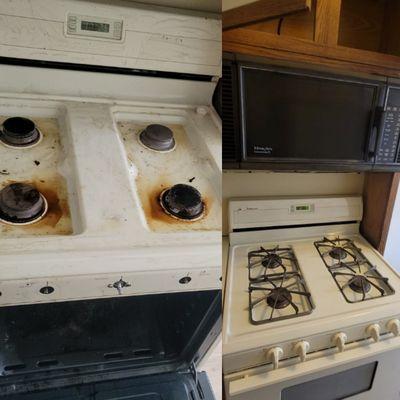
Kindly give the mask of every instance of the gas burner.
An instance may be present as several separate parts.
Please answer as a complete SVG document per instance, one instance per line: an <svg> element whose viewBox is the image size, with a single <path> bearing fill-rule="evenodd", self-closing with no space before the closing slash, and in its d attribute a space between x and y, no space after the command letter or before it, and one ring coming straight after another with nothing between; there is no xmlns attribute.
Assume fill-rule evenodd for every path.
<svg viewBox="0 0 400 400"><path fill-rule="evenodd" d="M342 238L331 239L325 238L314 243L320 255L335 281L342 294L347 302L352 303L360 302L393 294L394 291L388 282L388 279L382 276L363 254L359 248L350 239ZM348 259L349 261L342 261Z"/></svg>
<svg viewBox="0 0 400 400"><path fill-rule="evenodd" d="M188 221L195 221L201 219L204 214L205 206L202 200L200 192L195 188L186 184L177 184L163 191L160 196L160 204L166 213L175 218Z"/></svg>
<svg viewBox="0 0 400 400"><path fill-rule="evenodd" d="M292 300L292 296L289 290L285 288L281 287L277 287L277 288L272 289L270 293L266 298L267 304L271 307L275 309L281 309L286 307L290 304Z"/></svg>
<svg viewBox="0 0 400 400"><path fill-rule="evenodd" d="M276 254L269 254L262 260L261 264L267 269L275 269L282 265L282 260L280 256Z"/></svg>
<svg viewBox="0 0 400 400"><path fill-rule="evenodd" d="M3 188L0 192L0 221L7 224L16 225L25 225L34 223L38 221L46 214L48 207L45 197L34 187L25 183L13 183Z"/></svg>
<svg viewBox="0 0 400 400"><path fill-rule="evenodd" d="M346 260L346 265L350 266L352 265L356 265L360 262L364 262L365 258L360 251L354 244L351 240L339 238L331 239L324 237L323 240L315 242L315 246L316 246L326 266L329 268L340 266L345 262L342 260Z"/></svg>
<svg viewBox="0 0 400 400"><path fill-rule="evenodd" d="M151 124L146 127L139 135L139 139L140 143L144 145L148 149L159 152L168 152L173 151L176 145L174 137L172 130L167 127L163 125L155 124Z"/></svg>
<svg viewBox="0 0 400 400"><path fill-rule="evenodd" d="M343 248L339 247L333 247L332 250L329 251L329 255L333 258L338 260L342 260L346 258L348 255L348 253Z"/></svg>
<svg viewBox="0 0 400 400"><path fill-rule="evenodd" d="M281 273L297 271L298 270L297 261L292 249L288 247L286 248L279 248L279 246L270 249L266 249L261 246L259 250L249 252L248 255L249 281L258 280L268 274L272 271Z"/></svg>
<svg viewBox="0 0 400 400"><path fill-rule="evenodd" d="M365 276L361 275L357 275L353 277L352 277L349 282L349 287L354 291L358 293L366 293L370 291L371 289L371 284Z"/></svg>
<svg viewBox="0 0 400 400"><path fill-rule="evenodd" d="M4 121L0 130L0 139L7 147L26 148L31 147L39 143L42 137L41 133L32 120L26 118L18 117L13 117L7 119Z"/></svg>
<svg viewBox="0 0 400 400"><path fill-rule="evenodd" d="M249 289L249 302L250 320L252 324L257 325L266 323L300 316L310 314L313 308L311 301L311 294L308 292L306 284L300 272L289 272L289 273L265 275L257 281L250 282Z"/></svg>

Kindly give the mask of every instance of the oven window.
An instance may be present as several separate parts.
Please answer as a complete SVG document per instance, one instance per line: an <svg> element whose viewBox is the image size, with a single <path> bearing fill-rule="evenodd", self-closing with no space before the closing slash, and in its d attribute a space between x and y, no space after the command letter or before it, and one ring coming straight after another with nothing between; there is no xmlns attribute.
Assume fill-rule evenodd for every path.
<svg viewBox="0 0 400 400"><path fill-rule="evenodd" d="M242 68L242 92L245 144L247 158L265 158L269 159L278 158L309 160L337 160L362 161L366 159L366 148L370 130L372 113L375 107L378 91L377 86L365 83L347 82L338 80L276 72L250 68Z"/></svg>
<svg viewBox="0 0 400 400"><path fill-rule="evenodd" d="M284 389L281 394L281 400L341 400L370 390L372 386L375 373L378 362L374 362L369 364L363 365L352 369L307 382Z"/></svg>

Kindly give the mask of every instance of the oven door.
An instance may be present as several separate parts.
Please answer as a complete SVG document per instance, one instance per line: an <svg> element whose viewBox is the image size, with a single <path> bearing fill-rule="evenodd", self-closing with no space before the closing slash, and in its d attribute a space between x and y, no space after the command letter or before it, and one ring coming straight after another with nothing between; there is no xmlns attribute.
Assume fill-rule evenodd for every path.
<svg viewBox="0 0 400 400"><path fill-rule="evenodd" d="M325 356L312 355L316 357L305 362L263 373L257 373L253 371L247 371L242 374L226 376L225 381L227 400L339 400L343 399L362 400L399 400L400 382L398 374L400 367L400 336L377 343Z"/></svg>
<svg viewBox="0 0 400 400"><path fill-rule="evenodd" d="M138 296L122 296L111 298L34 304L18 306L0 307L0 399L15 400L61 399L104 400L119 399L164 400L215 400L204 373L197 373L196 368L218 338L221 328L221 292L217 290L205 291L172 293Z"/></svg>
<svg viewBox="0 0 400 400"><path fill-rule="evenodd" d="M130 379L123 379L106 382L68 387L39 391L32 393L6 396L7 400L94 400L177 400L215 400L215 398L205 373L198 374L196 379L191 374L173 373Z"/></svg>
<svg viewBox="0 0 400 400"><path fill-rule="evenodd" d="M239 65L241 111L243 162L274 165L285 164L291 166L313 164L318 166L335 164L343 166L372 166L379 126L378 111L384 100L384 86L379 82L324 74L269 66Z"/></svg>

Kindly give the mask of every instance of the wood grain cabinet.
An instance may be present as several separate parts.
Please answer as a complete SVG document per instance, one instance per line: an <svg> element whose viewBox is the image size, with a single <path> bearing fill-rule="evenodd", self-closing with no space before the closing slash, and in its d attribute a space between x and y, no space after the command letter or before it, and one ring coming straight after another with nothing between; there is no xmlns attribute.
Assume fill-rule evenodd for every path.
<svg viewBox="0 0 400 400"><path fill-rule="evenodd" d="M278 1L260 0L248 4L237 9L223 11L223 50L228 53L268 60L273 62L311 65L316 68L327 68L347 73L366 74L388 78L400 78L400 0L317 0L303 1L282 0ZM379 251L383 252L400 179L400 173L376 173L366 173L364 196L364 219L362 225L363 234ZM232 162L238 156L232 153ZM226 135L232 135L231 131L226 131ZM231 105L230 111L234 110L235 105Z"/></svg>

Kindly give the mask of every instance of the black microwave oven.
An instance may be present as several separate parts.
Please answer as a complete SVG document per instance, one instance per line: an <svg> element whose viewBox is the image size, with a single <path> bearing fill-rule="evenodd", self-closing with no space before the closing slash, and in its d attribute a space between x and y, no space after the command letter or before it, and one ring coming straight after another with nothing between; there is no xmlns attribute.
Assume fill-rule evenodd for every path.
<svg viewBox="0 0 400 400"><path fill-rule="evenodd" d="M223 120L223 163L225 168L284 170L303 170L366 171L371 170L400 171L399 137L400 127L400 87L389 83L386 78L373 78L350 75L342 75L296 68L236 61L232 59L225 59L223 63L223 75L217 92L215 105Z"/></svg>

